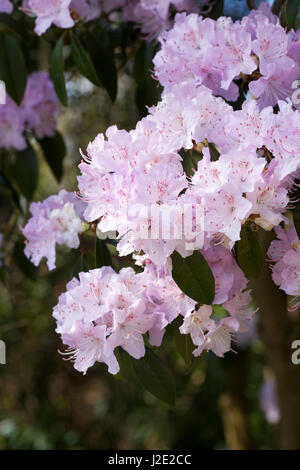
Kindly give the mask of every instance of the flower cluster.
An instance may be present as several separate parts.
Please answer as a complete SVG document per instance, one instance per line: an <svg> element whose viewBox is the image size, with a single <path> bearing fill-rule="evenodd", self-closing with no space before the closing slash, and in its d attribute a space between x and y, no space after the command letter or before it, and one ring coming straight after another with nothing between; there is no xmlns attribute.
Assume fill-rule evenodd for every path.
<svg viewBox="0 0 300 470"><path fill-rule="evenodd" d="M280 226L275 228L277 239L272 242L269 249L268 254L274 264L272 264L272 278L276 285L277 285L289 295L296 297L296 303L297 305L297 300L300 296L300 241L294 226L294 223L291 221L288 228L285 230Z"/></svg>
<svg viewBox="0 0 300 470"><path fill-rule="evenodd" d="M82 174L78 178L80 194L87 204L85 219L91 222L99 219L99 229L103 231L117 231L120 239L118 246L121 256L143 250L157 265L163 265L175 249L185 257L189 252L185 249L186 241L194 241L194 249L202 249L204 238L221 239L226 246L231 247L240 237L241 227L249 218L268 230L282 221L289 202L288 194L300 162L300 155L296 147L300 116L299 111L293 109L291 105L284 102L280 102L280 112L276 115L270 107L260 111L254 100L247 102L241 111L235 112L219 98L214 98L206 87L194 88L184 84L177 86L176 92L167 92L160 103L131 132L121 131L114 127L107 130L107 141L101 134L88 146L88 155L79 166ZM203 217L194 223L192 235L189 240L179 236L164 237L159 225L160 220L149 216L165 206L177 208L198 206ZM184 174L177 151L181 148L191 149L194 142L202 142L206 140L218 146L220 157L213 162L208 147L202 150L203 156L190 179ZM171 218L171 233L180 233L183 211L173 211L177 217ZM137 225L142 229L137 237Z"/></svg>
<svg viewBox="0 0 300 470"><path fill-rule="evenodd" d="M163 30L171 26L171 7L177 11L193 11L197 9L195 0L109 0L23 0L23 4L22 9L29 15L35 17L35 32L39 35L44 34L52 24L62 28L69 28L73 27L77 19L83 19L86 21L90 21L100 16L102 11L108 14L117 9L121 9L121 14L122 20L137 23L145 37L149 39L157 35ZM8 13L13 9L7 7L7 0L4 0L4 7Z"/></svg>
<svg viewBox="0 0 300 470"><path fill-rule="evenodd" d="M110 266L79 274L79 280L74 278L67 286L67 291L60 296L58 304L54 309L53 315L57 321L57 332L61 334L63 342L70 348L67 354L74 360L76 369L85 373L87 369L97 361L106 363L110 373L115 374L120 370L114 352L115 348L120 346L134 358L138 359L145 355L145 349L143 335L149 333L150 342L155 345L160 345L166 325L180 314L193 307L194 302L183 294L170 277L163 274L158 275L154 269L147 269L142 273L136 275L132 268L122 268L118 275Z"/></svg>
<svg viewBox="0 0 300 470"><path fill-rule="evenodd" d="M33 132L35 136L39 139L47 136L50 137L54 135L56 130L56 120L59 109L59 103L52 84L49 77L48 73L41 71L32 73L28 78L27 84L23 100L19 107L12 101L10 97L6 96L6 104L0 106L0 148L22 150L27 146L24 136L24 131L27 130Z"/></svg>
<svg viewBox="0 0 300 470"><path fill-rule="evenodd" d="M248 291L241 292L225 304L228 308L226 319L218 320L215 316L211 306L197 306L194 301L182 293L166 270L159 270L150 262L146 262L145 270L137 275L132 268L123 268L117 275L110 266L92 270L87 273L80 273L79 280L75 278L67 285L67 291L60 296L58 304L54 309L53 314L57 322L57 331L61 336L63 341L69 348L66 353L74 363L76 369L85 373L96 361L107 364L109 372L115 374L120 370L114 352L117 347L121 347L137 360L146 354L143 336L148 332L150 344L160 346L167 325L180 315L185 317L180 331L184 334L190 333L195 346L194 356L198 356L203 349L211 350L220 357L231 348L231 335L245 325L254 313L249 305L250 296Z"/></svg>
<svg viewBox="0 0 300 470"><path fill-rule="evenodd" d="M233 22L230 18L221 17L216 22L208 18L204 19L195 14L188 15L184 13L176 15L174 27L169 31L164 32L160 37L161 49L154 59L156 77L167 90L185 81L190 81L198 85L203 84L212 90L214 95L223 97L229 101L236 101L239 95L239 88L234 80L242 78L249 87L250 92L258 99L260 110L267 106L275 106L277 102L291 95L293 82L300 77L299 56L299 35L292 31L288 33L279 23L278 17L274 16L266 4L262 4L258 10L254 10L240 21Z"/></svg>
<svg viewBox="0 0 300 470"><path fill-rule="evenodd" d="M22 231L27 240L25 250L25 254L37 267L44 256L47 260L47 265L50 270L55 268L56 250L56 244L63 244L71 248L79 248L79 242L78 234L82 231L82 219L83 205L78 199L75 194L66 192L65 190L61 190L58 195L51 196L42 202L35 202L30 205L31 217Z"/></svg>
<svg viewBox="0 0 300 470"><path fill-rule="evenodd" d="M169 28L172 24L170 6L177 11L191 11L196 8L196 2L192 0L130 0L124 3L123 11L122 11L124 20L136 23L140 25L142 34L148 39L158 36L161 32Z"/></svg>
<svg viewBox="0 0 300 470"><path fill-rule="evenodd" d="M110 373L117 373L119 368L114 350L120 346L137 360L145 354L143 335L148 334L151 345L160 345L166 328L178 315L182 316L181 334L190 334L195 347L193 353L196 357L205 349L221 357L232 348L232 342L238 333L246 332L255 311L247 279L237 264L233 247L240 238L242 226L251 223L270 231L274 226L279 239L272 243L269 254L275 263L273 267L273 280L288 293L299 295L297 264L293 251L297 250L294 228L290 239L279 224L288 222L286 213L300 168L300 113L289 99L292 82L299 75L298 52L298 33L285 31L265 4L238 22L224 17L216 21L193 14L177 14L174 27L161 35L161 48L154 59L156 76L164 88L161 101L129 132L113 126L90 143L79 167L77 204L73 195L62 194L32 206L33 216L23 230L27 240L26 253L37 265L43 256L47 256L50 269L54 267L56 242L76 247L82 219L97 224L97 233L115 233L120 256L129 255L144 271L137 275L132 268L122 269L119 274L107 267L83 273L69 283L54 310L58 332L69 349L67 353L74 362L77 369L84 372L97 361L107 363ZM200 250L211 270L215 281L215 295L212 305L202 305L187 297L172 280L172 254L176 251L184 258ZM135 15L147 11L143 24L142 31L151 36L156 30L151 28L159 16L165 28L169 18L171 4L179 10L186 2L166 2L141 0L125 3ZM244 103L239 111L223 100L236 101L240 88L244 94ZM183 154L191 160L194 172L187 174L184 170ZM118 1L113 3L114 7L125 6Z"/></svg>

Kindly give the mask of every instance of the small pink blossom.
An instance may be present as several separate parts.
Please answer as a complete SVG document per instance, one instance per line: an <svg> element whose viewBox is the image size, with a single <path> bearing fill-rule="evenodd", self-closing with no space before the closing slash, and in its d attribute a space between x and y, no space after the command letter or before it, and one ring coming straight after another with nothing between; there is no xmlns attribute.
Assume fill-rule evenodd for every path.
<svg viewBox="0 0 300 470"><path fill-rule="evenodd" d="M71 248L78 248L79 244L78 234L82 231L82 217L83 206L73 193L69 193L62 189L58 195L51 196L42 202L35 202L30 205L30 209L32 216L22 230L24 235L27 240L25 250L25 254L37 267L44 256L47 260L48 268L51 270L55 268L56 249L56 244L63 244Z"/></svg>
<svg viewBox="0 0 300 470"><path fill-rule="evenodd" d="M28 129L32 130L35 134L37 138L41 139L46 136L50 137L54 135L56 130L56 120L59 109L59 103L52 83L47 72L39 71L31 74L28 79L25 94L21 106L21 110Z"/></svg>
<svg viewBox="0 0 300 470"><path fill-rule="evenodd" d="M24 132L24 118L19 108L12 99L8 96L6 96L6 104L0 104L0 147L7 149L13 148L17 150L24 150L27 145L23 134Z"/></svg>
<svg viewBox="0 0 300 470"><path fill-rule="evenodd" d="M7 0L0 0L0 11L1 13L5 13L9 14L12 13L13 9L13 5L12 5L11 1Z"/></svg>
<svg viewBox="0 0 300 470"><path fill-rule="evenodd" d="M69 28L73 26L74 22L71 16L70 9L71 0L24 0L23 5L23 9L29 14L36 18L35 23L35 32L39 35L44 34L53 23L60 28Z"/></svg>

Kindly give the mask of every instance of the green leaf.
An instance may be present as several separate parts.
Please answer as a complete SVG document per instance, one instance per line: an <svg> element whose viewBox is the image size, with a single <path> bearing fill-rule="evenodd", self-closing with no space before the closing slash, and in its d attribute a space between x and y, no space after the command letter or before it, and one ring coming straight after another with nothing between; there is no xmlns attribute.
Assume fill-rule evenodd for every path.
<svg viewBox="0 0 300 470"><path fill-rule="evenodd" d="M115 63L115 59L114 50L110 33L107 26L103 25L101 20L100 20L93 31L87 35L86 45L98 77L102 85L107 91L113 103L115 100L117 95L118 81L117 71Z"/></svg>
<svg viewBox="0 0 300 470"><path fill-rule="evenodd" d="M243 226L241 232L241 238L236 244L236 250L237 260L240 267L243 271L246 277L251 278L258 278L259 276L264 262L263 253L259 242L256 233L252 230L250 226Z"/></svg>
<svg viewBox="0 0 300 470"><path fill-rule="evenodd" d="M71 51L73 59L78 69L81 73L84 76L94 84L97 86L102 86L96 72L93 64L90 57L84 48L80 41L76 36L72 34L71 37Z"/></svg>
<svg viewBox="0 0 300 470"><path fill-rule="evenodd" d="M115 349L115 355L118 361L120 367L120 371L115 376L115 378L128 382L132 383L132 382L135 378L135 374L133 369L133 365L131 360L131 356L124 350L120 347L119 347Z"/></svg>
<svg viewBox="0 0 300 470"><path fill-rule="evenodd" d="M33 149L28 142L28 147L24 151L16 152L15 154L14 173L14 177L17 184L20 190L25 197L29 200L31 200L37 187L38 181L39 171L37 158L35 153Z"/></svg>
<svg viewBox="0 0 300 470"><path fill-rule="evenodd" d="M208 264L200 251L195 251L190 257L182 258L176 250L171 256L172 260L172 275L174 280L179 287L187 296L200 303L210 305L213 301L215 294L215 283L213 274Z"/></svg>
<svg viewBox="0 0 300 470"><path fill-rule="evenodd" d="M289 28L293 28L295 31L300 28L300 5L299 0L287 0L285 4L285 18L287 25Z"/></svg>
<svg viewBox="0 0 300 470"><path fill-rule="evenodd" d="M38 275L38 268L34 266L30 260L26 257L24 253L25 245L24 241L19 240L15 243L14 250L14 258L16 263L24 275L32 280L36 280Z"/></svg>
<svg viewBox="0 0 300 470"><path fill-rule="evenodd" d="M68 104L68 100L65 82L64 71L63 46L63 37L61 37L56 44L52 54L50 66L50 75L57 95L62 105L67 106Z"/></svg>
<svg viewBox="0 0 300 470"><path fill-rule="evenodd" d="M176 392L175 387L175 383L173 375L170 370L153 351L146 347L146 353L144 357L138 360L131 357L131 359L135 373L141 383L148 391L161 400L171 405L174 405Z"/></svg>
<svg viewBox="0 0 300 470"><path fill-rule="evenodd" d="M181 163L184 170L184 171L188 177L192 177L194 173L198 166L199 161L203 158L202 157L201 153L192 149L186 150L182 149L178 152L182 158L182 159Z"/></svg>
<svg viewBox="0 0 300 470"><path fill-rule="evenodd" d="M19 195L13 186L2 171L0 169L0 186L4 186L3 187L8 189L11 195L13 201L16 207L22 212L22 209L20 205Z"/></svg>
<svg viewBox="0 0 300 470"><path fill-rule="evenodd" d="M77 260L73 266L70 274L70 278L72 279L75 277L79 278L79 273L84 272L88 272L90 269L90 267L84 254L80 254L80 256Z"/></svg>
<svg viewBox="0 0 300 470"><path fill-rule="evenodd" d="M54 175L58 182L60 182L63 174L63 160L65 156L66 152L65 144L63 139L61 135L57 132L53 137L46 137L39 141L43 151L45 157Z"/></svg>
<svg viewBox="0 0 300 470"><path fill-rule="evenodd" d="M0 79L5 82L7 92L14 101L18 104L22 103L27 81L27 72L24 57L21 49L15 39L11 35L6 32L0 32Z"/></svg>
<svg viewBox="0 0 300 470"><path fill-rule="evenodd" d="M214 303L213 308L214 313L218 318L220 321L223 318L230 316L229 312L221 305L215 304Z"/></svg>
<svg viewBox="0 0 300 470"><path fill-rule="evenodd" d="M151 77L151 71L153 68L153 58L156 52L156 45L155 43L143 41L143 42L138 51L135 58L134 69L134 77L137 83L136 98L137 105L141 116L145 116L148 112L147 107L157 104L160 99L162 89L157 81Z"/></svg>
<svg viewBox="0 0 300 470"><path fill-rule="evenodd" d="M103 266L112 266L112 258L109 250L104 240L102 240L97 237L96 244L96 252L95 256L96 262L96 268L99 268Z"/></svg>
<svg viewBox="0 0 300 470"><path fill-rule="evenodd" d="M197 348L193 343L189 334L181 334L179 329L183 322L183 318L180 314L172 324L174 333L175 344L180 355L188 368L191 365L193 358L192 352Z"/></svg>

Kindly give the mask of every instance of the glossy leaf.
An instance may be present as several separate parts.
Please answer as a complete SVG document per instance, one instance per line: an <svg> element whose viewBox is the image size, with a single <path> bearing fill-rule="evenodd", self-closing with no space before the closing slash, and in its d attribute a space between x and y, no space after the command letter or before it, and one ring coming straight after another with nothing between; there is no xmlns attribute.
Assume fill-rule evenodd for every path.
<svg viewBox="0 0 300 470"><path fill-rule="evenodd" d="M118 361L120 367L120 371L119 372L115 377L116 378L126 382L132 382L135 378L135 374L133 369L133 365L131 360L131 356L124 350L120 347L119 347L115 349L115 355Z"/></svg>
<svg viewBox="0 0 300 470"><path fill-rule="evenodd" d="M144 41L138 51L136 55L134 66L134 77L137 83L136 98L137 105L141 116L146 116L148 113L148 107L156 104L160 99L162 89L158 82L151 75L151 71L154 67L152 61L156 51L156 45L153 43Z"/></svg>
<svg viewBox="0 0 300 470"><path fill-rule="evenodd" d="M88 34L86 44L97 75L102 85L107 91L113 103L115 100L117 95L118 81L117 71L115 63L115 59L114 50L110 33L107 28L100 21L92 32Z"/></svg>
<svg viewBox="0 0 300 470"><path fill-rule="evenodd" d="M243 271L246 277L251 278L258 278L260 274L263 264L263 253L259 242L256 233L248 226L243 226L241 232L241 238L236 244L236 250L237 260L240 267Z"/></svg>
<svg viewBox="0 0 300 470"><path fill-rule="evenodd" d="M61 37L56 44L52 54L50 68L50 75L57 95L62 105L67 106L68 104L68 100L65 82L64 71L63 46L63 37Z"/></svg>
<svg viewBox="0 0 300 470"><path fill-rule="evenodd" d="M35 152L29 143L28 146L24 151L16 152L15 155L15 161L13 170L14 178L20 190L25 197L29 200L31 200L37 187L38 183L39 170L37 158Z"/></svg>
<svg viewBox="0 0 300 470"><path fill-rule="evenodd" d="M27 78L27 74L25 62L22 50L21 49L16 41L11 35L6 32L0 32L0 79L5 82L7 92L14 101L19 105L22 101L26 86Z"/></svg>
<svg viewBox="0 0 300 470"><path fill-rule="evenodd" d="M215 283L213 274L208 264L200 251L195 251L190 257L182 258L176 251L171 255L172 261L172 275L174 280L180 289L188 296L199 303L208 305L212 303L215 295Z"/></svg>
<svg viewBox="0 0 300 470"><path fill-rule="evenodd" d="M72 34L71 37L71 51L73 59L78 69L81 73L84 76L94 84L97 86L102 86L96 72L93 64L90 57L84 48L81 42L76 36Z"/></svg>
<svg viewBox="0 0 300 470"><path fill-rule="evenodd" d="M95 256L96 262L96 267L99 268L103 266L112 266L112 258L109 250L104 240L97 238L96 243L96 252Z"/></svg>
<svg viewBox="0 0 300 470"><path fill-rule="evenodd" d="M197 348L193 343L189 334L181 334L179 329L183 322L183 318L180 314L172 324L174 333L174 337L177 349L180 355L188 368L191 365L193 357L192 352Z"/></svg>
<svg viewBox="0 0 300 470"><path fill-rule="evenodd" d="M79 273L82 272L87 272L91 269L84 254L80 254L79 258L77 260L74 264L71 271L70 276L71 280L72 279L75 277L79 278Z"/></svg>
<svg viewBox="0 0 300 470"><path fill-rule="evenodd" d="M22 209L20 205L19 195L12 184L11 183L7 178L4 173L0 170L0 185L9 190L10 193L13 201L16 207L21 211L22 211Z"/></svg>
<svg viewBox="0 0 300 470"><path fill-rule="evenodd" d="M16 263L25 276L31 279L32 280L36 280L38 275L38 268L32 264L32 262L24 255L25 244L23 240L19 240L15 243L14 250L14 258Z"/></svg>
<svg viewBox="0 0 300 470"><path fill-rule="evenodd" d="M61 135L57 132L53 137L45 137L44 139L38 140L41 146L45 157L54 175L59 183L61 179L63 174L63 160L66 153L66 149L64 141Z"/></svg>
<svg viewBox="0 0 300 470"><path fill-rule="evenodd" d="M300 28L300 5L299 0L286 0L285 7L285 13L284 17L287 25L289 28L293 28L295 31Z"/></svg>
<svg viewBox="0 0 300 470"><path fill-rule="evenodd" d="M175 383L173 375L170 370L153 351L146 347L146 353L144 357L138 360L131 358L131 359L135 373L141 383L148 391L161 400L171 405L174 405L176 392L175 387Z"/></svg>

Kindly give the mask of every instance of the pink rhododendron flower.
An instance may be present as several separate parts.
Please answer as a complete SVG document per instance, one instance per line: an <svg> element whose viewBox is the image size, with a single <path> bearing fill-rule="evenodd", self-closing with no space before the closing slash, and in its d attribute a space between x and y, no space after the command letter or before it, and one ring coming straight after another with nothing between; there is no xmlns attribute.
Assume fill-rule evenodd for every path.
<svg viewBox="0 0 300 470"><path fill-rule="evenodd" d="M0 13L8 13L8 14L12 13L13 9L13 5L12 5L11 1L7 0L0 0Z"/></svg>
<svg viewBox="0 0 300 470"><path fill-rule="evenodd" d="M285 230L279 226L275 228L275 231L278 239L273 241L270 246L268 253L269 257L274 263L272 266L272 278L276 285L277 285L289 295L296 296L300 296L300 242L296 231L293 222L290 222L289 229Z"/></svg>
<svg viewBox="0 0 300 470"><path fill-rule="evenodd" d="M184 13L176 15L174 27L168 32L163 33L161 37L161 49L154 58L155 72L158 79L163 86L168 89L184 81L190 81L210 87L215 95L223 95L233 86L232 80L241 73L250 74L256 69L256 65L251 55L251 37L244 27L238 23L233 23L230 18L221 17L216 22L208 18L204 19L194 14L187 15ZM236 92L231 88L231 95L226 98L234 100L238 97Z"/></svg>
<svg viewBox="0 0 300 470"><path fill-rule="evenodd" d="M81 18L85 17L85 21L90 21L100 16L101 10L101 0L72 0L71 3L71 9L73 9L79 17L80 18Z"/></svg>
<svg viewBox="0 0 300 470"><path fill-rule="evenodd" d="M280 421L281 415L278 401L278 397L276 384L275 380L272 375L266 377L263 382L260 389L260 406L263 412L268 423L272 424L276 424Z"/></svg>
<svg viewBox="0 0 300 470"><path fill-rule="evenodd" d="M137 23L141 26L141 32L145 35L146 39L150 39L160 34L163 30L167 29L171 26L170 13L170 6L177 11L192 11L194 7L194 0L130 0L125 3L123 10L123 16L125 20Z"/></svg>
<svg viewBox="0 0 300 470"><path fill-rule="evenodd" d="M256 39L252 43L252 49L258 57L260 62L260 67L263 67L269 63L274 62L283 57L287 55L288 47L288 37L284 29L279 25L275 25L269 22L268 19L261 16L259 21L257 22L256 31Z"/></svg>
<svg viewBox="0 0 300 470"><path fill-rule="evenodd" d="M25 94L21 106L22 113L28 129L33 130L37 138L41 139L46 136L50 137L54 135L56 130L56 119L59 108L59 103L52 83L47 72L39 71L31 74L28 79Z"/></svg>
<svg viewBox="0 0 300 470"><path fill-rule="evenodd" d="M238 321L231 317L227 317L217 322L212 318L213 310L211 306L204 305L197 310L191 311L185 316L183 324L180 328L180 332L183 334L190 334L193 342L197 346L193 353L197 357L205 350L214 352L218 357L223 357L225 353L231 350L231 335L238 331L239 325Z"/></svg>
<svg viewBox="0 0 300 470"><path fill-rule="evenodd" d="M212 271L215 281L215 297L213 303L216 304L222 304L236 297L242 290L246 288L248 282L242 271L237 264L237 263L230 250L221 245L215 245L211 241L209 246L205 249L202 252Z"/></svg>
<svg viewBox="0 0 300 470"><path fill-rule="evenodd" d="M251 92L258 100L258 104L261 110L262 109L268 106L275 106L279 100L283 100L292 95L293 91L292 84L300 75L300 70L298 65L292 61L289 57L286 56L271 62L261 67L262 77L255 81L250 82L249 87Z"/></svg>
<svg viewBox="0 0 300 470"><path fill-rule="evenodd" d="M114 353L116 347L120 346L132 356L138 358L142 357L145 353L143 334L149 332L152 344L160 345L165 326L180 314L186 313L181 308L194 307L195 303L182 293L167 273L157 272L153 266L148 264L144 272L136 275L132 268L123 268L117 275L110 266L92 270L87 273L80 273L79 281L75 279L67 285L67 291L60 296L58 304L54 309L53 314L57 322L57 332L61 334L63 342L70 347L68 351L76 369L84 372L97 361L106 363L111 373L116 374L119 369ZM169 297L172 292L174 297ZM177 299L182 301L177 304Z"/></svg>
<svg viewBox="0 0 300 470"><path fill-rule="evenodd" d="M71 16L70 9L70 5L72 0L24 0L23 5L23 9L29 14L36 18L35 23L35 31L39 36L46 32L49 27L53 24L61 28L69 28L73 26L74 22Z"/></svg>
<svg viewBox="0 0 300 470"><path fill-rule="evenodd" d="M25 255L32 261L35 266L38 266L44 256L47 260L47 265L50 270L55 268L56 248L56 244L63 244L71 248L78 248L79 244L78 234L82 231L82 219L83 205L73 193L69 193L62 189L58 195L50 196L42 202L35 202L30 205L30 209L32 216L22 230L24 235L27 240L25 250Z"/></svg>
<svg viewBox="0 0 300 470"><path fill-rule="evenodd" d="M0 147L7 149L13 148L17 150L24 150L27 145L25 139L23 135L24 129L24 118L19 108L12 99L8 96L6 96L6 104L0 104Z"/></svg>

